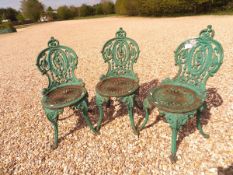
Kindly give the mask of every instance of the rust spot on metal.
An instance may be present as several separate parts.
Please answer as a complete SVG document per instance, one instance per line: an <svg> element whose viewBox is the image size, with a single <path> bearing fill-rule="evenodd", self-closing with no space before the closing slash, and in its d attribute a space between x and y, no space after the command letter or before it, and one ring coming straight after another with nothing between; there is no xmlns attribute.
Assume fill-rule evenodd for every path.
<svg viewBox="0 0 233 175"><path fill-rule="evenodd" d="M200 97L196 94L196 92L190 89L184 87L171 85L162 85L154 90L152 93L153 102L159 109L164 111L167 112L182 113L191 111L196 109L200 107L202 103L202 101Z"/></svg>
<svg viewBox="0 0 233 175"><path fill-rule="evenodd" d="M71 102L81 97L81 96L84 91L82 86L74 85L69 85L67 86L58 88L50 92L47 96L47 98L46 103L51 106L59 104L60 105Z"/></svg>
<svg viewBox="0 0 233 175"><path fill-rule="evenodd" d="M137 81L127 78L119 77L117 78L109 78L101 81L97 84L96 89L97 93L98 93L103 96L115 97L119 97L128 95L134 92L138 89L139 85Z"/></svg>

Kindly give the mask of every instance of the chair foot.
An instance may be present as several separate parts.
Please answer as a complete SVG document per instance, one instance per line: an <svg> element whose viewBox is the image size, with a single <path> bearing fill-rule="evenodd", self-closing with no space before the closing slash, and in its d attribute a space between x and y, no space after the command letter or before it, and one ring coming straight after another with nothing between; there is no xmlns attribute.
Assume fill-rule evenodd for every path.
<svg viewBox="0 0 233 175"><path fill-rule="evenodd" d="M199 131L202 136L207 139L210 137L209 134L207 134L203 132L201 132Z"/></svg>
<svg viewBox="0 0 233 175"><path fill-rule="evenodd" d="M58 145L54 144L50 146L52 150L56 150L58 147Z"/></svg>
<svg viewBox="0 0 233 175"><path fill-rule="evenodd" d="M132 129L134 134L138 136L139 138L140 131L137 129Z"/></svg>
<svg viewBox="0 0 233 175"><path fill-rule="evenodd" d="M201 112L199 109L197 112L197 121L196 119L197 123L197 129L198 129L200 134L205 138L206 138L206 139L210 137L209 135L204 132L201 124Z"/></svg>
<svg viewBox="0 0 233 175"><path fill-rule="evenodd" d="M95 131L94 133L91 129L92 132L95 136L100 135L100 131L96 129L98 128L97 127L94 127Z"/></svg>
<svg viewBox="0 0 233 175"><path fill-rule="evenodd" d="M169 157L172 164L177 162L178 159L177 158L176 154L171 154L170 157Z"/></svg>

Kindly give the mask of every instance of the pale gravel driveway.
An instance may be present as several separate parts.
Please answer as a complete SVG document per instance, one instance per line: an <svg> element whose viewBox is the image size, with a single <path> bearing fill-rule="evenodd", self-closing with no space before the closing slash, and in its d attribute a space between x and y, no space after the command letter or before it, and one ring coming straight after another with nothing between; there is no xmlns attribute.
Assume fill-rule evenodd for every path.
<svg viewBox="0 0 233 175"><path fill-rule="evenodd" d="M0 153L0 174L97 174L167 174L202 175L217 174L218 168L220 172L233 164L233 55L233 16L197 16L195 17L163 18L138 18L114 17L98 19L76 20L43 24L20 29L17 33L0 35ZM77 53L79 57L79 64L76 75L84 80L91 100L95 94L95 86L101 74L105 73L107 66L103 61L100 51L104 43L115 35L116 30L121 26L127 31L128 35L138 42L141 52L138 62L135 66L135 70L138 74L141 84L174 76L178 69L174 65L174 57L173 52L180 43L188 38L197 36L200 30L204 29L208 24L212 24L216 34L216 39L222 43L225 53L224 62L218 73L207 84L208 88L216 88L217 93L211 95L212 100L210 114L206 114L203 120L205 131L211 135L207 141L201 136L195 128L195 120L191 121L184 129L181 135L185 136L180 143L177 154L179 159L176 164L172 165L169 159L171 143L171 131L168 124L161 119L154 125L142 131L139 139L131 132L128 116L123 109L123 116L113 113L119 116L101 128L101 135L95 137L83 123L78 126L79 117L67 109L61 117L66 119L59 121L59 133L61 141L57 150L51 152L50 145L53 141L53 130L41 107L41 89L47 85L47 79L40 74L35 65L37 54L47 46L47 42L51 36L59 39L60 43L72 47ZM153 123L159 113L155 109L150 116L149 124ZM97 118L95 107L93 102L90 106L93 118ZM119 111L119 106L114 107Z"/></svg>

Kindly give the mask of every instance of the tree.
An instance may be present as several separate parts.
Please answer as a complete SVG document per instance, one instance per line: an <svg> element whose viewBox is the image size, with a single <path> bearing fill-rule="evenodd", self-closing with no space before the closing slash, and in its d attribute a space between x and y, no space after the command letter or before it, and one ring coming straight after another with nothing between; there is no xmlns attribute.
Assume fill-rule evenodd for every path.
<svg viewBox="0 0 233 175"><path fill-rule="evenodd" d="M69 8L71 17L73 18L74 17L79 16L79 9L78 8L74 6L70 6Z"/></svg>
<svg viewBox="0 0 233 175"><path fill-rule="evenodd" d="M233 1L233 0L117 0L116 3L115 7L116 11L117 14L126 15L130 15L130 16L134 15L153 16L165 16L178 15L176 14L182 15L186 13L187 14L196 14L201 13L208 12L214 9L215 8L220 9L227 5L228 3Z"/></svg>
<svg viewBox="0 0 233 175"><path fill-rule="evenodd" d="M50 20L54 20L58 18L57 17L56 13L54 13L54 11L51 6L49 6L46 11L45 14L46 15L48 16Z"/></svg>
<svg viewBox="0 0 233 175"><path fill-rule="evenodd" d="M83 17L88 16L90 16L94 14L94 12L93 14L94 10L93 7L85 4L83 4L79 9L79 16Z"/></svg>
<svg viewBox="0 0 233 175"><path fill-rule="evenodd" d="M57 10L58 19L64 20L68 19L72 17L71 12L69 8L70 7L64 6L60 6Z"/></svg>
<svg viewBox="0 0 233 175"><path fill-rule="evenodd" d="M93 7L95 16L96 15L104 14L103 13L103 11L101 3L97 3L99 4L95 4Z"/></svg>
<svg viewBox="0 0 233 175"><path fill-rule="evenodd" d="M25 19L23 15L21 14L23 13L19 13L17 16L17 21L22 24L24 23Z"/></svg>
<svg viewBox="0 0 233 175"><path fill-rule="evenodd" d="M21 3L21 9L24 16L26 18L30 19L35 22L39 20L42 13L44 9L44 7L42 3L37 0L22 0Z"/></svg>
<svg viewBox="0 0 233 175"><path fill-rule="evenodd" d="M101 0L101 5L103 13L104 14L110 14L114 13L114 3L112 1L106 0Z"/></svg>
<svg viewBox="0 0 233 175"><path fill-rule="evenodd" d="M140 8L139 3L140 5L140 0L117 0L116 2L115 9L118 14L126 15L135 16L140 14ZM141 0L144 1L146 0Z"/></svg>
<svg viewBox="0 0 233 175"><path fill-rule="evenodd" d="M117 0L115 4L115 9L117 14L123 15L127 15L126 2L128 1L124 0Z"/></svg>
<svg viewBox="0 0 233 175"><path fill-rule="evenodd" d="M135 16L140 15L139 6L139 0L134 0L132 1L128 1L126 5L126 10L127 8L128 15L133 16Z"/></svg>
<svg viewBox="0 0 233 175"><path fill-rule="evenodd" d="M19 12L16 10L12 8L5 8L7 9L1 8L0 11L0 15L2 19L8 19L12 21L17 21L17 16Z"/></svg>

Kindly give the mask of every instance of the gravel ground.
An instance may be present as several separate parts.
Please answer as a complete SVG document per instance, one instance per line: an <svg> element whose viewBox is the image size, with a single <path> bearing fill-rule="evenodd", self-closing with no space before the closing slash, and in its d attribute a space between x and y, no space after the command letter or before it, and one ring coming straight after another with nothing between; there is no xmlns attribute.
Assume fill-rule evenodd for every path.
<svg viewBox="0 0 233 175"><path fill-rule="evenodd" d="M17 33L0 35L0 99L0 174L57 174L167 174L201 175L218 174L233 174L233 78L233 16L197 16L195 17L163 18L138 18L114 17L98 19L76 20L35 25L25 28L19 29ZM51 36L58 38L60 43L71 47L76 51L79 57L79 66L75 74L84 80L89 94L91 119L95 122L98 114L94 103L95 87L101 74L106 72L107 66L103 61L100 51L104 43L115 35L116 30L120 27L124 28L130 37L138 42L141 52L138 62L134 67L140 79L141 88L140 90L142 99L150 87L156 86L163 78L174 76L178 69L174 66L174 57L173 52L180 43L188 38L197 36L200 30L204 29L208 24L212 24L216 34L215 38L222 43L225 52L224 63L216 75L208 81L207 85L209 94L208 99L209 110L204 113L202 122L204 130L211 135L206 141L195 128L195 120L191 120L182 130L180 134L178 152L177 151L178 160L176 164L171 164L169 159L171 144L171 130L168 124L158 117L158 113L156 109L151 113L148 128L142 131L139 138L132 133L129 123L127 111L116 102L112 103L111 109L99 136L94 136L78 114L74 114L71 110L67 109L61 117L59 123L59 131L60 143L58 149L52 151L49 146L53 141L53 130L42 109L41 102L41 89L47 85L47 78L42 76L35 66L37 54L47 46L47 42ZM143 111L135 110L135 118L140 119Z"/></svg>

